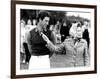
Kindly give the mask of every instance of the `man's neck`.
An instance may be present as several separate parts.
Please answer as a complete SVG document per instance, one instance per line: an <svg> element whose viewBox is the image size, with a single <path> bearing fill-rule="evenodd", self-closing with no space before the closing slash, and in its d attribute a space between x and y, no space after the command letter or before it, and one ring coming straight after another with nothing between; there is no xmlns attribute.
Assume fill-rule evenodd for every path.
<svg viewBox="0 0 100 79"><path fill-rule="evenodd" d="M38 23L37 26L38 31L43 32L42 26Z"/></svg>

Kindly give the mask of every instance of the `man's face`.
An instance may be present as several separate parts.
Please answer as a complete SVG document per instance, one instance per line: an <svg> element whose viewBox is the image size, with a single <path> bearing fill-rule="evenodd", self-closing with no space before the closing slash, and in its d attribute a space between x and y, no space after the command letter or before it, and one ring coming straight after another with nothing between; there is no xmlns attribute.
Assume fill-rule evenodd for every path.
<svg viewBox="0 0 100 79"><path fill-rule="evenodd" d="M42 19L41 21L41 25L43 29L45 29L49 23L50 18L48 17L44 17L43 21Z"/></svg>

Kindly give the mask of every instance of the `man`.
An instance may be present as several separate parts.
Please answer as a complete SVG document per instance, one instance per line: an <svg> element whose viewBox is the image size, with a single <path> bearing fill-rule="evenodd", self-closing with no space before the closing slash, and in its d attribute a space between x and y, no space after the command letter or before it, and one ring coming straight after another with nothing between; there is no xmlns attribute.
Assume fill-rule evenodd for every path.
<svg viewBox="0 0 100 79"><path fill-rule="evenodd" d="M49 57L51 54L51 53L47 47L46 48L46 43L43 39L41 35L43 32L52 42L53 37L51 37L51 30L50 32L47 28L48 23L49 24L50 17L49 13L45 12L40 12L38 15L37 20L38 22L36 28L33 29L29 32L27 40L28 40L28 46L31 54L31 58L29 64L29 69L44 68L50 68L50 62Z"/></svg>
<svg viewBox="0 0 100 79"><path fill-rule="evenodd" d="M52 51L55 52L53 51L57 52L61 52L65 50L66 52L65 66L68 67L74 67L85 66L89 66L89 54L87 44L87 40L86 42L83 38L82 40L82 28L80 24L78 24L76 30L72 31L70 31L70 34L72 37L65 39L65 41L61 44L57 45L53 45L47 37L43 34L42 35L42 36L47 43L47 47ZM72 35L74 34L71 32L75 32L76 35L73 37Z"/></svg>

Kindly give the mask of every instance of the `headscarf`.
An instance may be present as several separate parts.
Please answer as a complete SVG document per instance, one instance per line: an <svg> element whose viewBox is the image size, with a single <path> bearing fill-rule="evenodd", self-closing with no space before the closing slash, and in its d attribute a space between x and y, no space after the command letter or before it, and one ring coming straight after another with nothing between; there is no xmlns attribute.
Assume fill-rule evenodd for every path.
<svg viewBox="0 0 100 79"><path fill-rule="evenodd" d="M70 36L75 37L76 37L76 35L77 23L73 23L72 26L69 31Z"/></svg>

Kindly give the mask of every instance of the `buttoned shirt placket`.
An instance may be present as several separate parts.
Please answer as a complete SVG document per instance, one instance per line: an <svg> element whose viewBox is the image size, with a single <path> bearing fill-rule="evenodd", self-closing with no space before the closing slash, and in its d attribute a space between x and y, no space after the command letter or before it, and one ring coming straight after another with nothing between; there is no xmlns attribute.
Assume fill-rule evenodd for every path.
<svg viewBox="0 0 100 79"><path fill-rule="evenodd" d="M76 57L77 52L77 48L78 42L77 40L76 43L74 45L74 51L73 55L74 67L76 67L77 63L76 59L77 55Z"/></svg>

